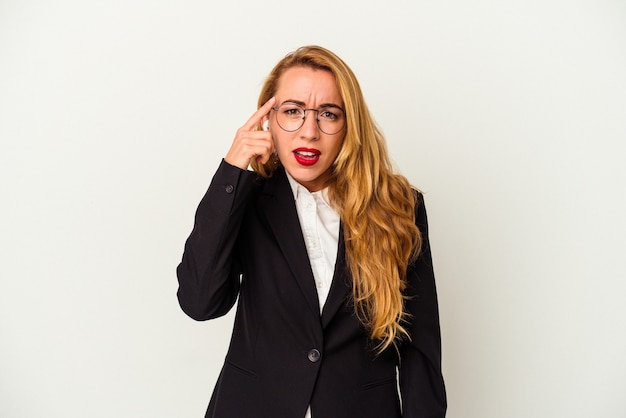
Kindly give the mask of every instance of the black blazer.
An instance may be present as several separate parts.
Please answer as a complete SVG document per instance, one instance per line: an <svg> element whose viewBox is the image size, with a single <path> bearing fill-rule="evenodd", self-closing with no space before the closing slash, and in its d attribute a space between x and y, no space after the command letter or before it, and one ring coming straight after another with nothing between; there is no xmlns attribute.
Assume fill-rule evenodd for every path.
<svg viewBox="0 0 626 418"><path fill-rule="evenodd" d="M424 249L418 260L409 268L407 309L413 319L408 327L412 340L401 345L398 351L391 348L376 356L366 331L354 315L351 299L351 278L346 266L343 237L340 232L339 251L330 292L321 314L311 269L295 206L294 197L284 171L280 170L270 179L262 179L256 174L222 162L197 210L194 228L185 245L185 250L177 272L179 282L178 299L183 311L196 320L205 320L225 315L239 298L232 338L226 360L214 390L206 415L212 418L303 418L309 404L314 418L440 418L445 416L446 398L440 359L441 350L437 300L428 239L426 212L421 201L417 208L417 223L423 235ZM397 388L396 367L398 371L401 400Z"/></svg>

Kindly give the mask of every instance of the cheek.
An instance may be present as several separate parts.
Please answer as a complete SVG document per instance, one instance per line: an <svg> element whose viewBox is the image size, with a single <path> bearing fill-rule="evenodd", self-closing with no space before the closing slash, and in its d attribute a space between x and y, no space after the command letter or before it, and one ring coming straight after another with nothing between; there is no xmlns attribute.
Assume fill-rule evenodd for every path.
<svg viewBox="0 0 626 418"><path fill-rule="evenodd" d="M343 146L343 139L337 143L333 149L333 161L337 158L341 151Z"/></svg>
<svg viewBox="0 0 626 418"><path fill-rule="evenodd" d="M274 134L273 137L274 146L276 151L279 155L282 153L288 153L290 148L289 145L291 141L283 135L279 134Z"/></svg>

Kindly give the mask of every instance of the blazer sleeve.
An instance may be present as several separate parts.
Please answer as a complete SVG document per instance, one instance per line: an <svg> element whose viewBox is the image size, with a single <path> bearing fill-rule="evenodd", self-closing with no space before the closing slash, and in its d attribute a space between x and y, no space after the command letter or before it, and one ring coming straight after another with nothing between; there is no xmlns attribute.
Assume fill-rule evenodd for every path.
<svg viewBox="0 0 626 418"><path fill-rule="evenodd" d="M441 368L441 340L437 296L428 233L427 216L422 194L418 194L416 213L416 222L422 235L422 250L415 262L410 265L407 273L408 291L407 309L411 316L408 330L412 340L404 343L400 350L400 365L399 370L400 388L402 400L403 418L445 418L447 406L446 393Z"/></svg>
<svg viewBox="0 0 626 418"><path fill-rule="evenodd" d="M181 263L177 266L177 274L179 285L177 295L180 306L187 315L196 320L206 320L224 315L232 308L238 296L241 270L235 252L235 245L247 204L252 193L254 181L257 177L256 173L244 170L222 161L215 174L207 191L198 206L193 229L185 244Z"/></svg>

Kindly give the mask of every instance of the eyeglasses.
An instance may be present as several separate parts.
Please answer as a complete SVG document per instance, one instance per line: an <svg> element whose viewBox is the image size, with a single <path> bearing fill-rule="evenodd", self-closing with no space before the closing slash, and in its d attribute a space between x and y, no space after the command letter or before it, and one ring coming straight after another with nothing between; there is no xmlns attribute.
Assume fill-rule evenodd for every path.
<svg viewBox="0 0 626 418"><path fill-rule="evenodd" d="M344 110L336 106L327 106L316 109L307 109L295 103L287 102L277 107L273 107L272 110L276 111L276 118L279 126L284 130L288 132L294 132L300 129L303 125L308 111L312 111L317 113L316 121L319 128L322 132L328 135L333 135L338 133L345 127L345 114Z"/></svg>

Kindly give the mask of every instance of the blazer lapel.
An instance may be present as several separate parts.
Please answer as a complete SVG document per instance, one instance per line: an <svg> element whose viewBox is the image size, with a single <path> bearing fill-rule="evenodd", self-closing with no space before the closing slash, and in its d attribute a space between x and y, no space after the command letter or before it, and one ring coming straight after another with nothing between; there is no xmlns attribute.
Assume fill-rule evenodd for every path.
<svg viewBox="0 0 626 418"><path fill-rule="evenodd" d="M283 169L276 172L271 180L266 181L259 202L259 206L276 238L280 248L305 298L310 309L318 316L320 316L319 303L314 282L314 278L299 221L292 190Z"/></svg>
<svg viewBox="0 0 626 418"><path fill-rule="evenodd" d="M339 233L338 252L330 291L322 311L322 326L325 328L341 306L345 304L348 297L351 291L352 287L345 256L345 245L343 235L343 227L341 227Z"/></svg>

